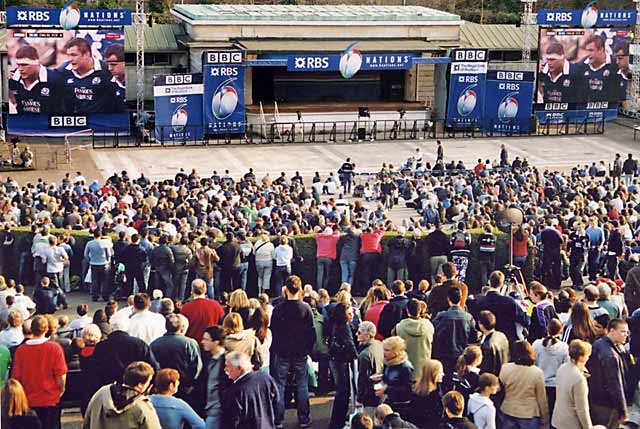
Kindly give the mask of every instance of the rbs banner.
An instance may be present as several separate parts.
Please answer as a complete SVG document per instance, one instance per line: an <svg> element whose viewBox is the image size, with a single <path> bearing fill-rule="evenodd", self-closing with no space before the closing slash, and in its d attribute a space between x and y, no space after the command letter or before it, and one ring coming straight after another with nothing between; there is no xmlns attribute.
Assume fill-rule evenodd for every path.
<svg viewBox="0 0 640 429"><path fill-rule="evenodd" d="M452 51L452 56L446 126L451 127L482 127L485 81L487 70L487 49L456 49Z"/></svg>
<svg viewBox="0 0 640 429"><path fill-rule="evenodd" d="M155 139L160 142L175 141L187 141L202 140L204 135L202 108L203 89L202 74L182 74L176 75L154 76L155 127Z"/></svg>
<svg viewBox="0 0 640 429"><path fill-rule="evenodd" d="M229 134L244 133L245 127L244 82L245 65L242 51L218 51L203 53L203 68L204 90L203 102L205 133L212 134Z"/></svg>
<svg viewBox="0 0 640 429"><path fill-rule="evenodd" d="M492 132L514 134L528 134L531 120L535 77L533 72L495 71L489 71L487 75L484 114L484 128L486 132Z"/></svg>

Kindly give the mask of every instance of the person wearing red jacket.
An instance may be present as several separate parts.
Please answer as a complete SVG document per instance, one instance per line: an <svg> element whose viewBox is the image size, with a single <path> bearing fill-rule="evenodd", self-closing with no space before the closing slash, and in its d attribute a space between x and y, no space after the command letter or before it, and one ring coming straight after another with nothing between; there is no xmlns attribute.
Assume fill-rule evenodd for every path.
<svg viewBox="0 0 640 429"><path fill-rule="evenodd" d="M377 268L380 266L382 249L381 242L384 235L384 230L379 229L373 230L368 226L361 234L361 246L360 251L362 267L362 277L364 286L368 288L374 279Z"/></svg>
<svg viewBox="0 0 640 429"><path fill-rule="evenodd" d="M324 231L315 235L316 247L317 275L316 289L321 288L327 289L329 282L331 268L336 258L336 249L340 234L338 230L334 230L330 227L326 227Z"/></svg>
<svg viewBox="0 0 640 429"><path fill-rule="evenodd" d="M193 299L189 302L184 304L181 309L181 313L189 320L189 326L185 335L200 343L205 330L208 327L218 325L220 321L224 316L224 311L221 305L215 300L206 297L207 285L203 279L195 279L192 283L192 293Z"/></svg>

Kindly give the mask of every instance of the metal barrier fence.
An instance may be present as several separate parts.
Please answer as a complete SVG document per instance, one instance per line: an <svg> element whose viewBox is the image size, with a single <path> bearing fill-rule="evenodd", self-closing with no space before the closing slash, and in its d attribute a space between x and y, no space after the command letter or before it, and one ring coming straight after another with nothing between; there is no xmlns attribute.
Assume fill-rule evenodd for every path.
<svg viewBox="0 0 640 429"><path fill-rule="evenodd" d="M560 124L538 124L533 119L529 133L520 133L509 123L499 125L496 130L483 131L478 124L468 123L447 127L444 119L432 120L368 120L321 122L283 122L260 125L246 124L244 134L223 134L207 135L203 138L193 138L188 136L202 134L202 125L190 127L157 126L153 129L145 129L142 135L138 133L126 134L115 131L93 132L93 148L139 147L208 146L239 144L309 143L344 143L364 141L379 141L495 137L525 137L538 136L600 134L604 133L605 124L604 120L596 122L579 121ZM159 142L156 138L156 129L159 136L175 136Z"/></svg>

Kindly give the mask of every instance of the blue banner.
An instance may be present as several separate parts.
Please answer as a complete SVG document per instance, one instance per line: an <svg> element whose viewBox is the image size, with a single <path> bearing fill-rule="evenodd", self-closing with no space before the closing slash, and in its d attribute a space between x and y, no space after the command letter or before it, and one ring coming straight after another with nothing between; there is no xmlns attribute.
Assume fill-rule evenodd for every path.
<svg viewBox="0 0 640 429"><path fill-rule="evenodd" d="M451 64L446 125L450 127L482 127L485 91L485 84L487 69L487 49L457 49L452 51L452 66Z"/></svg>
<svg viewBox="0 0 640 429"><path fill-rule="evenodd" d="M244 77L245 71L244 57L242 51L218 51L216 52L204 52L203 57L203 71L204 89L203 102L205 133L212 134L231 134L244 133L245 129Z"/></svg>
<svg viewBox="0 0 640 429"><path fill-rule="evenodd" d="M360 71L381 70L406 70L411 68L413 55L408 53L362 53L351 45L341 54L305 54L289 55L287 58L287 71L307 72L314 71L340 71L341 75L347 79L352 77Z"/></svg>
<svg viewBox="0 0 640 429"><path fill-rule="evenodd" d="M131 25L132 21L131 11L123 9L81 9L74 4L70 4L61 9L11 7L7 8L7 27L45 27L60 28L66 30L85 27L118 27L127 25Z"/></svg>
<svg viewBox="0 0 640 429"><path fill-rule="evenodd" d="M487 75L484 114L484 128L486 132L491 132L513 134L529 134L532 111L535 76L533 72L489 71Z"/></svg>
<svg viewBox="0 0 640 429"><path fill-rule="evenodd" d="M547 103L543 105L536 106L535 114L540 125L574 123L591 123L605 121L611 121L617 118L619 103L603 101L605 102L592 102L579 104L559 103Z"/></svg>
<svg viewBox="0 0 640 429"><path fill-rule="evenodd" d="M155 133L156 140L161 142L174 141L192 141L202 140L204 136L203 115L202 107L203 103L203 83L202 74L177 74L177 75L154 76Z"/></svg>
<svg viewBox="0 0 640 429"><path fill-rule="evenodd" d="M562 26L580 26L586 28L616 26L635 26L638 13L634 10L598 10L595 4L591 3L582 10L539 10L537 14L537 25Z"/></svg>

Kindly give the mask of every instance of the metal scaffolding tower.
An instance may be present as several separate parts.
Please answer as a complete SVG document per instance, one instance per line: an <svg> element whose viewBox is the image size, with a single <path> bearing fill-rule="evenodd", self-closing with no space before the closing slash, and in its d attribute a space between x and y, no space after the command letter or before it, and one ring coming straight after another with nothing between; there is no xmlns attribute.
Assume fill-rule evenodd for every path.
<svg viewBox="0 0 640 429"><path fill-rule="evenodd" d="M632 91L630 99L631 109L636 115L640 112L640 15L636 21L634 28L633 40L630 46L630 55L633 57L630 65L632 73ZM640 12L640 0L634 0L636 10Z"/></svg>
<svg viewBox="0 0 640 429"><path fill-rule="evenodd" d="M532 36L535 32L535 28L537 20L534 10L534 6L537 0L521 0L523 4L524 8L521 20L521 22L524 33L522 52L522 63L528 63L531 59L531 46L533 42L533 38Z"/></svg>
<svg viewBox="0 0 640 429"><path fill-rule="evenodd" d="M142 130L144 126L144 90L145 86L144 77L144 33L145 23L144 0L136 0L136 7L134 17L134 26L136 37L136 123L136 127Z"/></svg>

